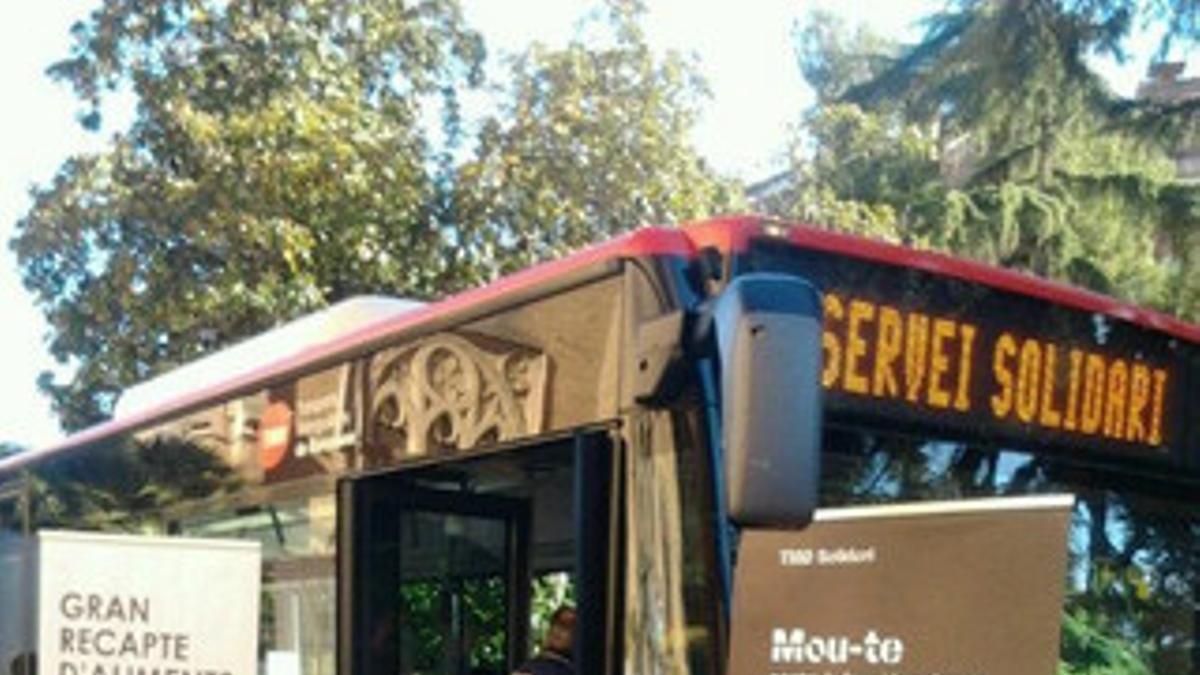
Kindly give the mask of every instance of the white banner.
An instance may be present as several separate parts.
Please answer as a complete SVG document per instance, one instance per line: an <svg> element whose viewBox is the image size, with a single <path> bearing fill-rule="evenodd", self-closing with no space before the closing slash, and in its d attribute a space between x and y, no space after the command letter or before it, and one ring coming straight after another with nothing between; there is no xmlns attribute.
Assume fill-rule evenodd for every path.
<svg viewBox="0 0 1200 675"><path fill-rule="evenodd" d="M819 511L813 525L802 531L744 531L740 542L732 630L730 675L1053 675L1058 665L1059 628L1067 558L1067 530L1074 498L1053 495L842 508Z"/></svg>
<svg viewBox="0 0 1200 675"><path fill-rule="evenodd" d="M46 675L256 675L260 592L260 548L257 542L109 535L44 531L39 533L39 673Z"/></svg>

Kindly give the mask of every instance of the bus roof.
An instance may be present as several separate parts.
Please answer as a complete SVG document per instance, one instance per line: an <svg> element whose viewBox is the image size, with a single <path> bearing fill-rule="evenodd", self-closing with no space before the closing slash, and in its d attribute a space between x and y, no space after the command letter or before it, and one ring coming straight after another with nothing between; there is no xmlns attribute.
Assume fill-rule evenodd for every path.
<svg viewBox="0 0 1200 675"><path fill-rule="evenodd" d="M356 296L276 327L204 356L125 390L115 406L114 419L121 419L141 411L167 405L191 391L216 387L224 380L252 374L260 365L274 360L301 355L310 348L353 333L362 328L394 318L420 307L422 303L410 300L379 296Z"/></svg>
<svg viewBox="0 0 1200 675"><path fill-rule="evenodd" d="M149 390L140 385L129 389L113 419L74 434L50 446L0 460L0 474L18 469L48 456L151 426L177 415L349 355L361 353L424 324L463 313L479 305L529 290L592 266L623 259L654 257L694 258L700 250L711 247L729 256L745 252L755 237L771 237L801 247L895 266L920 270L1119 319L1200 345L1200 327L1167 315L1128 304L1103 295L1021 273L936 253L747 214L686 224L678 228L651 227L638 230L555 261L545 263L435 303L398 305L375 300L370 310L351 312L356 318L348 323L323 315L342 329L325 332L308 330L302 347L281 353L260 349L266 342L253 338L158 378L173 385ZM238 354L256 359L267 353L275 356L249 368L242 365L223 372L211 365L246 363ZM205 375L202 382L184 377L202 363L218 376ZM323 324L309 317L293 324L311 327Z"/></svg>

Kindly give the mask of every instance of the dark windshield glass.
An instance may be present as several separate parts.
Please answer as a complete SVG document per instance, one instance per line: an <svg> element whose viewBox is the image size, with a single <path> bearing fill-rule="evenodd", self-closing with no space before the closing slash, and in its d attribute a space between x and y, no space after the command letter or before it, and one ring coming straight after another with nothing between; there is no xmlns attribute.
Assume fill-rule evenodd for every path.
<svg viewBox="0 0 1200 675"><path fill-rule="evenodd" d="M1200 563L1200 505L1195 500L1196 486L1157 481L1140 485L1135 477L1106 472L1095 466L1043 457L1017 449L842 428L828 430L822 498L825 506L1070 491L1078 497L1068 538L1069 560L1062 624L1060 672L1190 674L1200 666L1197 639L1200 585L1196 584Z"/></svg>

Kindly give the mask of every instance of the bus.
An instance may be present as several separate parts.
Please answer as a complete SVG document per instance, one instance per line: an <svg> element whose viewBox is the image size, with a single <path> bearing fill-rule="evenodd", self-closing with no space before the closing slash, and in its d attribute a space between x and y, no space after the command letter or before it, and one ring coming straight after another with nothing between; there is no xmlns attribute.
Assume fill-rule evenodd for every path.
<svg viewBox="0 0 1200 675"><path fill-rule="evenodd" d="M816 507L1073 492L1061 621L1061 672L1200 673L1200 327L1086 291L945 255L751 215L642 230L428 305L386 297L356 297L214 353L125 391L111 420L0 464L0 618L9 656L34 649L27 567L5 547L49 528L255 541L261 545L260 673L287 654L290 672L308 675L508 673L529 654L553 607L577 607L575 662L579 673L723 673L727 670L739 533L753 528L801 527Z"/></svg>

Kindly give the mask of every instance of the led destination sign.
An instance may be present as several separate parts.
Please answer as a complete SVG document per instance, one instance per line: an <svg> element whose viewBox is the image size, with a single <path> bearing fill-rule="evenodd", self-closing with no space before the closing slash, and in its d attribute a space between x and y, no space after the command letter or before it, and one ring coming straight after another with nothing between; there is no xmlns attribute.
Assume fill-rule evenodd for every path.
<svg viewBox="0 0 1200 675"><path fill-rule="evenodd" d="M1019 424L1155 448L1163 446L1167 388L1172 379L1169 368L1138 359L1071 345L1061 341L1022 336L1016 332L931 313L903 310L894 306L830 292L824 296L825 324L823 385L828 389L852 395L882 399L903 405L970 416L984 415L1000 423Z"/></svg>
<svg viewBox="0 0 1200 675"><path fill-rule="evenodd" d="M1106 455L1118 460L1143 460L1190 469L1200 468L1200 430L1190 420L1200 419L1200 398L1190 394L1200 380L1200 345L1134 323L928 271L801 247L772 239L754 239L743 269L799 275L820 288L824 299L823 380L831 420L876 425L1037 449Z"/></svg>

